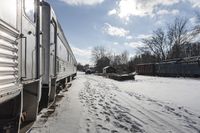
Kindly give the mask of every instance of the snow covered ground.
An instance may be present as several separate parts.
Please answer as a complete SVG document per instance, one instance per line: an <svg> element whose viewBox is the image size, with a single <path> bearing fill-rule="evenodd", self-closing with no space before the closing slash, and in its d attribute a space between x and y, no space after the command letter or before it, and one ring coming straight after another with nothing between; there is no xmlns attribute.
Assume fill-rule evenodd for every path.
<svg viewBox="0 0 200 133"><path fill-rule="evenodd" d="M94 75L86 75L83 73L78 73L77 79L73 81L71 86L68 91L61 93L58 98L58 102L55 104L56 108L53 113L51 109L43 111L38 118L30 133L200 133L200 83L199 79L175 78L166 78L143 76L136 76L136 81L128 81L120 82Z"/></svg>

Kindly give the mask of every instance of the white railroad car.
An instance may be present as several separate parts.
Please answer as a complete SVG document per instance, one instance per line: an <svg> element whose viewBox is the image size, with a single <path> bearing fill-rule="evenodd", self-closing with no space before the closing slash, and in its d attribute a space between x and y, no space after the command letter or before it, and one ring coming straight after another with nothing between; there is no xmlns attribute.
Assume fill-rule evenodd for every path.
<svg viewBox="0 0 200 133"><path fill-rule="evenodd" d="M76 60L72 52L54 12L50 5L48 3L41 0L1 0L0 3L0 133L12 133L25 132L30 129L31 125L33 124L37 117L38 112L43 108L48 107L54 102L56 94L61 88L65 87L65 84L71 80L76 74Z"/></svg>
<svg viewBox="0 0 200 133"><path fill-rule="evenodd" d="M55 99L55 95L60 89L65 87L65 84L71 80L72 78L76 76L76 60L68 43L66 39L63 31L59 23L53 10L50 5L46 2L42 2L42 46L43 52L42 56L41 56L43 60L42 67L42 95L40 103L40 108L48 107L53 103Z"/></svg>

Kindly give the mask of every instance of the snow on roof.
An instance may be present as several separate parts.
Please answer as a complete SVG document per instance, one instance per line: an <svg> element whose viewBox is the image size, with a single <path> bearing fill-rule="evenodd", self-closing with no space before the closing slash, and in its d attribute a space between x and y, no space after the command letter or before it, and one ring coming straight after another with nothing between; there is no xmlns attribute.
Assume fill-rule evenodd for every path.
<svg viewBox="0 0 200 133"><path fill-rule="evenodd" d="M110 66L107 66L102 69L104 69L113 68L114 70L114 68Z"/></svg>
<svg viewBox="0 0 200 133"><path fill-rule="evenodd" d="M102 69L106 69L110 67L111 66L107 66Z"/></svg>

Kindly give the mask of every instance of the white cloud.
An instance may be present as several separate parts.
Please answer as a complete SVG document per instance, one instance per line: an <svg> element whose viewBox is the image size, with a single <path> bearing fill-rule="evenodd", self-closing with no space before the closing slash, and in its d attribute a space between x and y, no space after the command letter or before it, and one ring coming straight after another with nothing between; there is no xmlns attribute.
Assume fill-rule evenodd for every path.
<svg viewBox="0 0 200 133"><path fill-rule="evenodd" d="M159 10L156 14L160 15L164 15L169 14L169 11L167 10Z"/></svg>
<svg viewBox="0 0 200 133"><path fill-rule="evenodd" d="M189 19L189 21L192 25L196 25L197 23L197 18L195 17L193 17Z"/></svg>
<svg viewBox="0 0 200 133"><path fill-rule="evenodd" d="M117 42L112 43L115 45L119 45L119 43Z"/></svg>
<svg viewBox="0 0 200 133"><path fill-rule="evenodd" d="M77 62L80 62L82 64L92 64L91 59L91 48L83 49L81 49L73 46L71 47L74 54L77 60Z"/></svg>
<svg viewBox="0 0 200 133"><path fill-rule="evenodd" d="M143 43L139 41L135 42L125 42L124 45L127 46L128 46L135 49L136 48L142 47L143 45Z"/></svg>
<svg viewBox="0 0 200 133"><path fill-rule="evenodd" d="M151 34L141 34L136 37L137 39L141 39L148 38L152 36Z"/></svg>
<svg viewBox="0 0 200 133"><path fill-rule="evenodd" d="M129 40L133 39L134 38L130 35L125 38Z"/></svg>
<svg viewBox="0 0 200 133"><path fill-rule="evenodd" d="M180 11L175 9L176 10L173 10L172 9L171 14L176 15L177 15L181 12Z"/></svg>
<svg viewBox="0 0 200 133"><path fill-rule="evenodd" d="M115 9L111 10L108 12L108 14L109 16L117 14L117 10Z"/></svg>
<svg viewBox="0 0 200 133"><path fill-rule="evenodd" d="M115 14L113 13L112 15L118 15L121 19L125 19L127 21L129 20L131 16L142 16L153 15L153 12L156 7L156 6L161 5L172 5L179 2L181 0L120 0L117 4L117 8L110 11L108 12L114 11L115 9L116 13Z"/></svg>
<svg viewBox="0 0 200 133"><path fill-rule="evenodd" d="M159 19L161 20L157 20L154 24L154 25L162 27L163 26L167 23L165 19Z"/></svg>
<svg viewBox="0 0 200 133"><path fill-rule="evenodd" d="M103 29L103 32L111 36L124 37L129 34L129 31L124 29L120 27L115 27L107 23L105 23L105 25Z"/></svg>
<svg viewBox="0 0 200 133"><path fill-rule="evenodd" d="M155 14L160 15L170 15L168 14L174 15L178 15L180 13L179 10L173 9L175 10L168 11L170 10L160 10Z"/></svg>
<svg viewBox="0 0 200 133"><path fill-rule="evenodd" d="M66 4L78 6L79 5L91 5L89 6L93 5L102 4L100 3L104 2L104 0L59 0L65 2Z"/></svg>
<svg viewBox="0 0 200 133"><path fill-rule="evenodd" d="M91 54L91 50L89 49L81 49L76 47L72 47L72 50L74 54L84 56L90 56Z"/></svg>
<svg viewBox="0 0 200 133"><path fill-rule="evenodd" d="M188 0L193 6L194 7L200 7L200 0Z"/></svg>
<svg viewBox="0 0 200 133"><path fill-rule="evenodd" d="M191 40L192 43L200 42L200 34L198 35Z"/></svg>

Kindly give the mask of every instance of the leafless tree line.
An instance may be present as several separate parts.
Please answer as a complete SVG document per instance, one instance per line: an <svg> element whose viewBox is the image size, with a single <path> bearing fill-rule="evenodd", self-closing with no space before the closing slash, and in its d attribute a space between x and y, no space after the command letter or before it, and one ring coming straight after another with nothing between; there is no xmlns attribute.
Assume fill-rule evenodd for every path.
<svg viewBox="0 0 200 133"><path fill-rule="evenodd" d="M91 52L92 54L92 61L96 64L101 58L105 58L105 57L109 59L112 66L113 65L126 64L128 61L128 55L129 55L128 51L124 50L126 51L124 51L120 54L116 54L114 53L110 50L106 50L106 48L102 46L97 46L93 47L93 48Z"/></svg>
<svg viewBox="0 0 200 133"><path fill-rule="evenodd" d="M124 70L121 70L123 65L123 69L126 66L129 60L129 55L128 51L124 51L120 54L116 54L116 55L111 51L110 50L106 50L106 48L102 46L96 46L92 49L91 54L92 52L92 60L94 63L96 67L96 69L98 72L102 72L102 69L107 66L113 66L113 67L118 69L116 70L122 71Z"/></svg>
<svg viewBox="0 0 200 133"><path fill-rule="evenodd" d="M145 63L151 63L158 62L169 59L188 57L195 56L200 56L200 42L192 42L193 39L199 35L200 35L200 13L197 13L198 24L195 26L191 28L191 26L190 26L187 18L179 17L175 18L175 20L171 23L166 24L164 27L158 27L157 29L153 30L152 35L148 38L144 38L142 39L143 47L138 48L140 54L137 55L129 59L129 53L126 51L124 51L120 54L115 55L112 51L106 49L105 47L101 46L97 46L93 47L92 52L91 50L92 56L92 60L94 64L96 67L96 71L101 72L102 72L103 67L108 66L112 66L117 69L121 74L123 71L130 72L134 71L134 67L136 64Z"/></svg>
<svg viewBox="0 0 200 133"><path fill-rule="evenodd" d="M160 27L153 31L153 35L152 33L151 37L142 39L144 46L139 48L139 50L143 53L141 54L149 53L153 56L157 58L157 61L161 61L163 60L177 58L181 58L190 56L192 55L187 53L188 49L190 49L190 54L194 48L192 48L197 46L191 42L200 32L200 25L198 25L193 28L189 29L188 23L188 19L179 17L180 18L176 18L173 23L165 25L167 26L163 28L160 28ZM198 56L200 53L199 51L196 56ZM200 19L200 14L199 16L199 21Z"/></svg>

